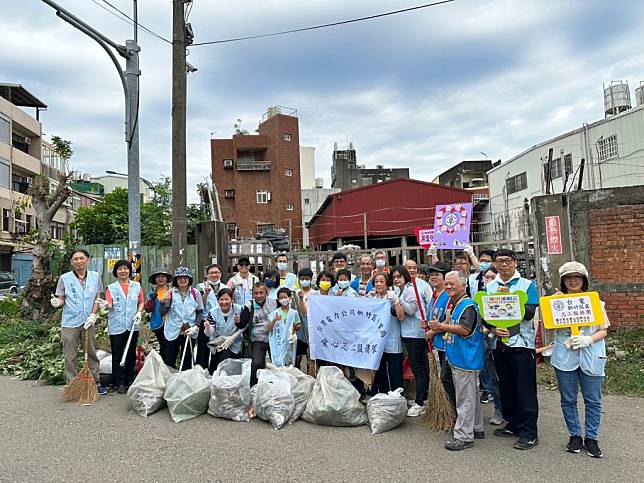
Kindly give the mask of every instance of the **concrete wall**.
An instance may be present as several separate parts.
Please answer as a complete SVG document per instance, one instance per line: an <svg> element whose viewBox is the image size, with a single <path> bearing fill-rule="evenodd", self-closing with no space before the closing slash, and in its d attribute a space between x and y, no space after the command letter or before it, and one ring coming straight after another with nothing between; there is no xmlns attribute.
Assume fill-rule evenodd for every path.
<svg viewBox="0 0 644 483"><path fill-rule="evenodd" d="M590 289L599 292L604 302L613 328L644 327L644 255L642 251L642 241L644 237L644 186L637 186L572 192L567 195L562 194L539 196L532 199L531 206L539 289L543 295L550 294L559 286L558 268L567 261L575 260L584 264L590 272ZM548 255L547 250L545 216L559 216L561 229L562 255Z"/></svg>
<svg viewBox="0 0 644 483"><path fill-rule="evenodd" d="M300 146L300 166L301 188L302 190L307 189L313 189L315 186L315 147L308 147Z"/></svg>

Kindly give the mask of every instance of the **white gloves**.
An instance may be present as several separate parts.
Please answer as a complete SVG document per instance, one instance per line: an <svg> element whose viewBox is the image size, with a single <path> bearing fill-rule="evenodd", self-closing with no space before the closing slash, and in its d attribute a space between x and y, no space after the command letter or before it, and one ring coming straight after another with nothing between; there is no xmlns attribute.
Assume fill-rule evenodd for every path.
<svg viewBox="0 0 644 483"><path fill-rule="evenodd" d="M587 335L580 335L578 336L572 336L570 339L570 344L572 347L572 349L578 349L590 346L593 342L592 337Z"/></svg>
<svg viewBox="0 0 644 483"><path fill-rule="evenodd" d="M220 346L221 350L228 350L233 344L235 340L234 336L223 337L223 341Z"/></svg>
<svg viewBox="0 0 644 483"><path fill-rule="evenodd" d="M50 303L53 308L56 309L62 306L64 302L53 294L51 296Z"/></svg>
<svg viewBox="0 0 644 483"><path fill-rule="evenodd" d="M437 254L437 252L436 243L431 243L428 249L427 250L427 254L430 256L436 256Z"/></svg>
<svg viewBox="0 0 644 483"><path fill-rule="evenodd" d="M467 254L468 256L472 256L474 252L473 248L470 244L466 244L464 245L463 246L463 252Z"/></svg>
<svg viewBox="0 0 644 483"><path fill-rule="evenodd" d="M297 334L291 334L288 339L288 343L290 344L294 344L297 340Z"/></svg>
<svg viewBox="0 0 644 483"><path fill-rule="evenodd" d="M97 298L95 302L96 303L99 305L100 309L106 310L110 308L110 305L108 301L100 298Z"/></svg>
<svg viewBox="0 0 644 483"><path fill-rule="evenodd" d="M196 338L198 334L199 330L199 328L197 325L193 325L195 326L192 326L188 329L185 332L186 335L192 338Z"/></svg>
<svg viewBox="0 0 644 483"><path fill-rule="evenodd" d="M140 326L142 314L139 312L137 312L133 318L133 325L132 329L133 331L137 331L140 330Z"/></svg>
<svg viewBox="0 0 644 483"><path fill-rule="evenodd" d="M399 303L399 298L394 291L390 290L391 291L388 291L386 295L386 299L392 302L393 305L397 305L395 304Z"/></svg>
<svg viewBox="0 0 644 483"><path fill-rule="evenodd" d="M89 315L84 324L84 328L87 329L95 325L97 319L97 315L93 313Z"/></svg>

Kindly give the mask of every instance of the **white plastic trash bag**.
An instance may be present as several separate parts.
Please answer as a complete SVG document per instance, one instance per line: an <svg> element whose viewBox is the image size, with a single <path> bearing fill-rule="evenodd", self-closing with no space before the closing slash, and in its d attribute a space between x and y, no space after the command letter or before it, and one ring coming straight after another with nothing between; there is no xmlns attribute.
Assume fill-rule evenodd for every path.
<svg viewBox="0 0 644 483"><path fill-rule="evenodd" d="M130 406L137 414L146 417L165 406L164 394L168 380L172 376L172 371L163 361L160 356L156 351L152 350L147 356L144 364L133 383L128 390L127 394Z"/></svg>
<svg viewBox="0 0 644 483"><path fill-rule="evenodd" d="M251 401L250 381L251 369L251 359L238 359L228 358L219 364L211 379L211 395L207 413L213 416L236 421L249 421L250 417L249 412Z"/></svg>
<svg viewBox="0 0 644 483"><path fill-rule="evenodd" d="M359 402L360 394L344 376L343 372L336 366L324 366L319 369L317 378L312 393L302 417L306 421L320 425L333 426L358 426L366 424L368 420L366 408Z"/></svg>
<svg viewBox="0 0 644 483"><path fill-rule="evenodd" d="M254 398L254 407L256 415L261 419L271 423L275 429L280 429L285 425L295 408L295 401L291 391L293 387L298 383L295 377L286 373L268 369L263 369L258 371L258 381Z"/></svg>
<svg viewBox="0 0 644 483"><path fill-rule="evenodd" d="M294 422L301 417L305 410L315 384L315 379L292 366L278 368L269 363L266 368L274 369L279 372L287 373L295 378L295 385L291 387L291 393L295 402L295 407L287 422L291 423Z"/></svg>
<svg viewBox="0 0 644 483"><path fill-rule="evenodd" d="M408 409L407 405L407 401L402 395L403 389L399 388L387 394L381 393L377 394L370 399L367 404L367 410L369 422L372 434L376 434L385 432L395 428L402 424L406 417Z"/></svg>
<svg viewBox="0 0 644 483"><path fill-rule="evenodd" d="M167 385L164 396L167 403L170 414L174 422L178 423L198 416L205 413L208 407L210 396L210 379L208 371L197 365L191 369L179 372L171 377Z"/></svg>

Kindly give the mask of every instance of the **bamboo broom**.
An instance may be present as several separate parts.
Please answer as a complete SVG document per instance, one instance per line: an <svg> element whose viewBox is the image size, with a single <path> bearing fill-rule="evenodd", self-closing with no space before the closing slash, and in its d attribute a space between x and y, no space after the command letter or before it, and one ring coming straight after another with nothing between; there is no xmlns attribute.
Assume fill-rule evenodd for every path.
<svg viewBox="0 0 644 483"><path fill-rule="evenodd" d="M94 379L88 364L88 345L89 329L84 329L85 333L84 342L84 364L82 369L77 375L65 388L63 394L63 400L70 402L77 402L82 405L90 405L99 399L96 383Z"/></svg>
<svg viewBox="0 0 644 483"><path fill-rule="evenodd" d="M428 406L423 419L430 430L440 432L445 432L449 431L453 428L456 418L453 407L447 396L444 388L441 382L437 364L430 341L428 339L428 357L430 372L430 387L427 405ZM425 316L420 299L415 279L411 279L414 288L416 299L420 312L422 320L425 320Z"/></svg>

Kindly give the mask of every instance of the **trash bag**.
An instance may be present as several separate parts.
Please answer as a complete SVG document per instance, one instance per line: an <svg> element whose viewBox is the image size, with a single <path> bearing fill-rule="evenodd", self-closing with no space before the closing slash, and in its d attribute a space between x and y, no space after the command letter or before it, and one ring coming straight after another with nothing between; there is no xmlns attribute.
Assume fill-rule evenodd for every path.
<svg viewBox="0 0 644 483"><path fill-rule="evenodd" d="M275 429L280 429L286 424L295 407L295 401L291 392L293 387L297 384L296 378L289 374L269 369L262 369L258 371L258 382L255 387L256 391L253 404L256 415L261 419L271 423Z"/></svg>
<svg viewBox="0 0 644 483"><path fill-rule="evenodd" d="M196 365L191 369L179 372L171 377L167 384L164 397L167 403L170 414L174 422L178 423L198 416L206 412L209 403L210 395L210 378L207 369L203 369L200 365Z"/></svg>
<svg viewBox="0 0 644 483"><path fill-rule="evenodd" d="M128 390L127 395L130 406L137 414L146 417L165 406L166 402L163 398L168 380L172 375L173 370L167 366L156 351L152 350L148 355L142 368L133 383Z"/></svg>
<svg viewBox="0 0 644 483"><path fill-rule="evenodd" d="M360 402L360 394L344 376L342 370L334 366L322 366L319 371L312 393L302 417L306 421L320 425L333 426L358 426L366 424L368 420L366 409Z"/></svg>
<svg viewBox="0 0 644 483"><path fill-rule="evenodd" d="M251 359L238 359L228 358L219 364L211 379L211 395L208 407L208 415L238 421L250 421L249 411L251 403L250 381L251 369Z"/></svg>
<svg viewBox="0 0 644 483"><path fill-rule="evenodd" d="M367 410L370 428L372 434L382 433L398 427L405 419L408 411L407 400L402 396L403 389L399 388L394 391L392 391L387 394L381 393L377 394L370 399L367 404Z"/></svg>
<svg viewBox="0 0 644 483"><path fill-rule="evenodd" d="M286 367L276 367L271 364L267 364L267 368L273 369L279 372L287 373L295 378L295 385L291 387L291 393L295 402L295 407L288 419L289 424L300 418L305 410L315 384L315 379L292 366Z"/></svg>

